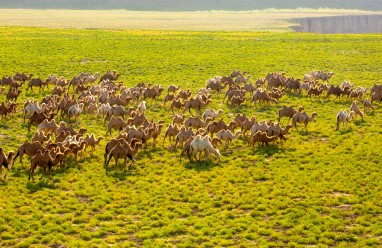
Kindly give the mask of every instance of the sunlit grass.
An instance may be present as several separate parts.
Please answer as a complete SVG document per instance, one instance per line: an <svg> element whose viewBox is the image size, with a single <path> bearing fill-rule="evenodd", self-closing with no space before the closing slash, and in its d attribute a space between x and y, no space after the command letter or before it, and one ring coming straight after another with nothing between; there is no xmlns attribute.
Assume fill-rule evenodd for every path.
<svg viewBox="0 0 382 248"><path fill-rule="evenodd" d="M350 101L324 97L310 100L304 92L303 96L292 94L284 96L277 105L253 107L247 104L240 108L231 108L222 103L223 95L213 95L212 108L224 108L224 120L230 120L239 112L276 121L276 112L283 105L303 105L309 114L314 111L319 114L317 122L308 124L308 134L299 125L299 132L293 128L282 146L248 148L245 137L233 141L227 148L220 147L222 157L220 162L189 163L186 157L179 162L179 149L174 153L167 140L162 148L162 135L154 149L151 142L146 150L138 153L136 162L130 170L112 166L107 177L102 162L105 145L110 136L103 140L95 153L86 155L77 163L70 157L65 168L54 170L52 183L46 178L28 183L28 158L24 162L24 168L17 160L6 181L0 182L0 207L2 214L0 220L0 247L29 247L37 244L75 246L105 246L116 243L126 246L159 246L170 245L182 247L265 246L289 247L308 246L381 246L381 171L380 162L381 108L377 103L375 112L365 115L365 121L358 120L349 124L348 128L335 131L335 116L338 111L350 107ZM288 76L301 77L315 68L335 72L331 82L337 84L346 79L364 87L380 81L382 58L381 35L323 35L286 33L145 31L75 30L2 27L0 31L0 75L8 76L18 71L32 72L45 79L51 73L70 78L83 71L102 73L109 69L117 69L125 85L132 86L141 81L157 83L165 86L174 83L195 91L214 75L226 75L236 68L250 72L253 80L273 71L284 71ZM32 135L27 135L27 126L21 123L22 113L20 112L8 122L1 122L0 144L6 151L13 150ZM78 123L72 122L75 128L86 127L89 132L105 136L106 128L101 120L85 114L80 116ZM162 106L162 95L157 103L148 101L147 117L171 123L169 111ZM23 91L21 101L28 97L41 99L43 95L28 93ZM0 96L0 103L6 99ZM288 122L282 119L283 126Z"/></svg>

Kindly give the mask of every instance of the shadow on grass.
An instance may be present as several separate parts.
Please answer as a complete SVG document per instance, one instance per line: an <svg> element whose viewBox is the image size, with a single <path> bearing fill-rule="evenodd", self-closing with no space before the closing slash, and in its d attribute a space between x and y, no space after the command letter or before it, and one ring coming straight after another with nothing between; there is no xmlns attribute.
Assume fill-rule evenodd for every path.
<svg viewBox="0 0 382 248"><path fill-rule="evenodd" d="M212 160L214 161L206 161L202 160L199 162L198 162L194 160L191 162L190 163L187 157L187 163L185 164L185 168L187 169L191 169L197 171L210 171L213 167L218 166L220 166L220 162L219 162L215 159Z"/></svg>
<svg viewBox="0 0 382 248"><path fill-rule="evenodd" d="M271 156L277 153L284 152L289 148L284 147L280 145L275 145L271 144L268 146L262 146L260 145L253 147L250 148L250 155L256 155L254 154L260 155L264 155Z"/></svg>
<svg viewBox="0 0 382 248"><path fill-rule="evenodd" d="M53 180L49 180L49 179L47 175L40 180L39 178L35 178L35 182L31 181L27 181L26 186L29 191L29 193L34 193L40 190L42 190L46 188L51 189L56 189L56 187L53 182Z"/></svg>

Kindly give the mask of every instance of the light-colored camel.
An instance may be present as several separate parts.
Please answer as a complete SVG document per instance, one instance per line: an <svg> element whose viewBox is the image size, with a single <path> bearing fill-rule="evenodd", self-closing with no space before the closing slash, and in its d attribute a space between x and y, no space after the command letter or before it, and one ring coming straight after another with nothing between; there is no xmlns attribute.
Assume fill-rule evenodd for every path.
<svg viewBox="0 0 382 248"><path fill-rule="evenodd" d="M237 139L241 134L243 132L239 131L235 131L237 132L234 134L229 130L220 130L217 134L217 138L223 141L224 141L229 144L231 143L233 139Z"/></svg>
<svg viewBox="0 0 382 248"><path fill-rule="evenodd" d="M219 150L213 147L210 141L210 137L207 135L202 138L201 135L197 135L193 141L191 142L188 154L191 163L192 161L192 156L194 156L199 163L200 159L200 154L205 151L205 159L208 160L211 152L219 161L220 159L220 154ZM197 154L199 154L199 159L197 158Z"/></svg>
<svg viewBox="0 0 382 248"><path fill-rule="evenodd" d="M345 123L347 127L349 120L351 120L351 113L349 116L346 111L347 110L340 110L340 111L336 116L336 130L339 130L339 127L341 122L343 123L343 127L345 127ZM354 111L353 113L355 114Z"/></svg>
<svg viewBox="0 0 382 248"><path fill-rule="evenodd" d="M210 109L206 109L202 116L204 120L205 121L208 117L213 119L214 121L217 118L221 117L220 116L224 111L222 109L218 109L216 112L213 108L208 108Z"/></svg>
<svg viewBox="0 0 382 248"><path fill-rule="evenodd" d="M360 109L358 101L353 101L353 102L350 108L350 112L352 111L361 117L363 121L364 114Z"/></svg>

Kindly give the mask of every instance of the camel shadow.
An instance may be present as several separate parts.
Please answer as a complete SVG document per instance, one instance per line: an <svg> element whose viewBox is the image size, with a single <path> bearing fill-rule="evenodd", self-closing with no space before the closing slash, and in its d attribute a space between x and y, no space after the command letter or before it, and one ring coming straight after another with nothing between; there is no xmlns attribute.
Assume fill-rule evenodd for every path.
<svg viewBox="0 0 382 248"><path fill-rule="evenodd" d="M250 151L251 151L251 155L253 155L258 154L256 155L261 155L274 156L272 155L282 152L286 152L284 151L288 148L282 147L280 147L276 145L270 144L272 145L266 146L256 146L255 148L251 148Z"/></svg>
<svg viewBox="0 0 382 248"><path fill-rule="evenodd" d="M52 181L54 180L50 180L46 177L40 180L40 179L35 180L35 182L31 181L29 181L26 183L26 187L29 191L29 193L34 193L41 190L46 189L55 189L57 188ZM38 180L40 181L37 181Z"/></svg>
<svg viewBox="0 0 382 248"><path fill-rule="evenodd" d="M353 132L353 130L349 128L341 130L339 130L339 134L342 135L343 135Z"/></svg>
<svg viewBox="0 0 382 248"><path fill-rule="evenodd" d="M186 169L198 171L198 172L203 171L211 171L211 169L217 166L220 166L220 162L205 161L203 160L199 162L195 161L190 162L186 162L185 167Z"/></svg>
<svg viewBox="0 0 382 248"><path fill-rule="evenodd" d="M125 166L124 167L123 163L118 163L117 168L114 163L113 167L109 165L106 176L115 178L121 180L119 181L123 181L125 180L129 177L135 176L139 176L140 174L136 169L137 165L134 163L132 164L130 163ZM106 169L105 164L103 164L103 168L104 170ZM130 164L132 166L129 168Z"/></svg>

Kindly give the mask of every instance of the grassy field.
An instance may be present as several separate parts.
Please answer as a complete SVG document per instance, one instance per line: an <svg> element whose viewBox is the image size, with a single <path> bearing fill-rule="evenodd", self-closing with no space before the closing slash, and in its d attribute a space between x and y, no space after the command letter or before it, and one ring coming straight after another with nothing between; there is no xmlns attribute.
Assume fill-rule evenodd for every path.
<svg viewBox="0 0 382 248"><path fill-rule="evenodd" d="M22 167L18 160L5 181L0 182L0 247L62 246L69 247L103 247L114 244L119 246L204 247L238 246L243 247L349 247L382 246L382 231L381 134L381 108L377 103L375 111L349 124L348 128L335 131L335 115L341 109L349 109L351 101L334 101L334 97L309 100L305 95L286 94L277 105L253 107L247 103L239 109L222 104L223 95L213 95L212 108L223 108L225 121L230 121L238 112L256 116L260 119L277 120L276 112L283 105L303 105L309 114L314 111L318 113L317 122L309 124L309 132L292 130L283 146L247 148L247 138L236 140L228 147L219 147L222 154L220 162L189 163L185 158L179 163L179 148L175 153L168 142L162 147L162 135L156 148L150 142L147 150L138 152L137 161L130 171L112 167L107 176L102 162L104 146L111 136L106 136L94 154L86 155L76 164L70 156L64 169L54 169L52 182L45 178L39 182L37 173L35 183L28 182L28 163L26 158ZM0 76L12 75L18 70L44 78L53 73L70 78L83 71L102 73L109 69L120 71L123 84L131 87L141 81L149 81L165 86L174 83L195 91L204 85L206 80L215 75L226 75L236 68L250 72L253 80L273 71L284 71L287 76L301 77L305 73L319 69L336 72L330 83L338 84L345 80L364 86L381 83L382 63L382 35L322 35L287 33L148 31L84 30L0 27ZM1 121L0 144L6 151L15 150L23 141L31 138L20 112L9 121ZM91 132L105 136L106 127L92 116L85 114L72 124L77 128L85 127ZM167 126L171 121L169 111L160 102L148 103L147 119L165 120ZM25 86L20 102L30 98L41 99L44 95L25 93ZM6 100L0 95L0 103ZM283 126L288 122L282 119Z"/></svg>
<svg viewBox="0 0 382 248"><path fill-rule="evenodd" d="M161 30L177 30L200 31L225 31L229 30L242 31L291 31L291 26L295 25L290 20L294 18L334 16L345 15L380 14L380 12L363 11L357 10L327 9L308 9L278 10L274 9L251 11L209 11L187 12L168 12L113 10L59 10L1 9L0 22L0 26L18 26L37 27L60 28L93 28L116 29Z"/></svg>

